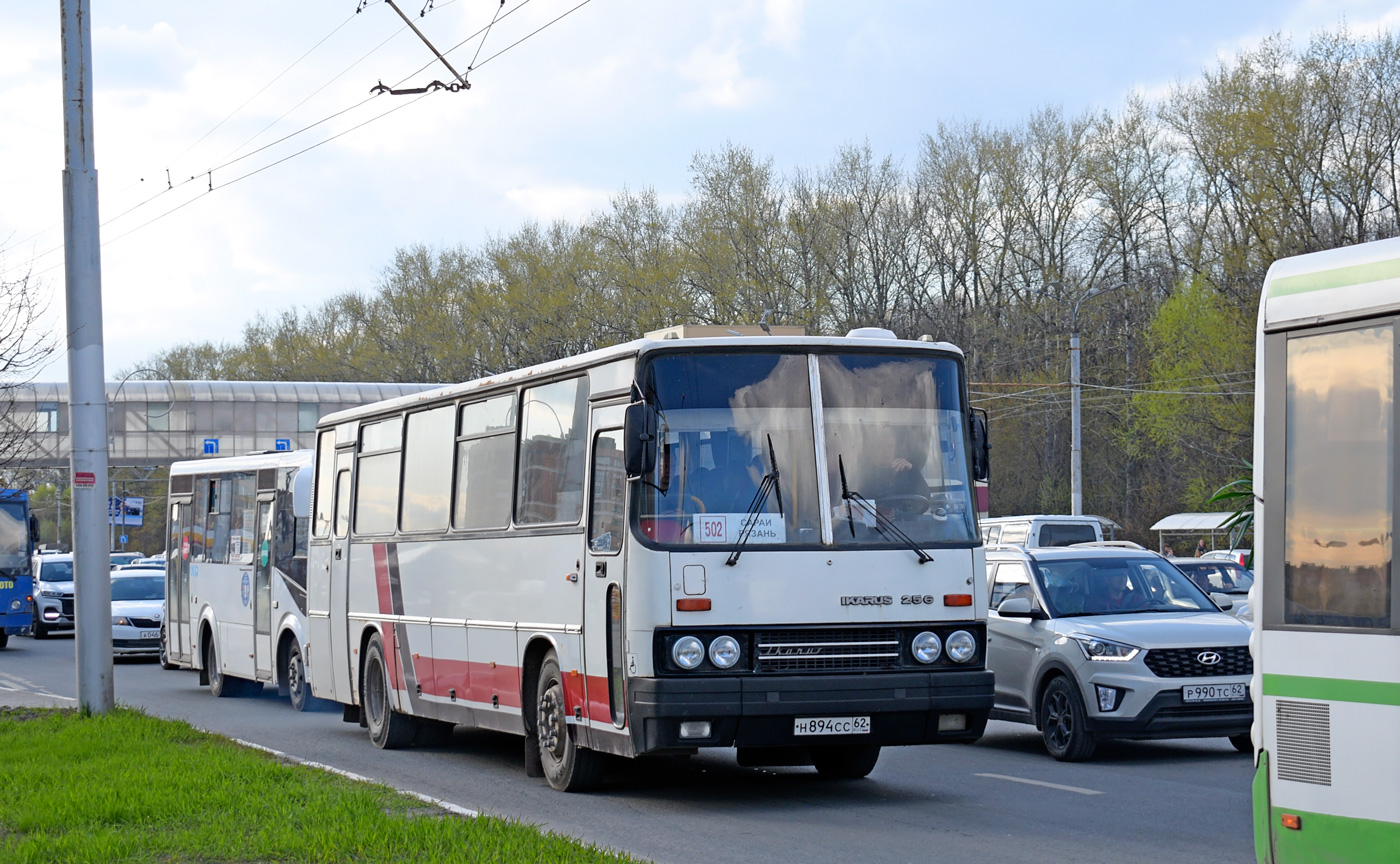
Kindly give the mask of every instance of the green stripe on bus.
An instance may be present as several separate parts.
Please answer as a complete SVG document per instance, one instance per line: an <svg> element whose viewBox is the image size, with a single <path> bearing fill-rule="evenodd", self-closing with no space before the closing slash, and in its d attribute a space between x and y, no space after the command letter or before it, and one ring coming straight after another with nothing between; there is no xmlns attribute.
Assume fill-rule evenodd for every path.
<svg viewBox="0 0 1400 864"><path fill-rule="evenodd" d="M1273 849L1272 864L1311 864L1321 862L1356 864L1395 861L1400 845L1400 823L1314 813L1277 806L1271 807L1273 822ZM1285 813L1301 817L1300 829L1283 828L1280 817Z"/></svg>
<svg viewBox="0 0 1400 864"><path fill-rule="evenodd" d="M1269 282L1268 297L1279 297L1362 284L1400 277L1400 259L1388 260L1278 278Z"/></svg>
<svg viewBox="0 0 1400 864"><path fill-rule="evenodd" d="M1354 680L1270 674L1263 674L1263 694L1271 696L1400 706L1400 683Z"/></svg>

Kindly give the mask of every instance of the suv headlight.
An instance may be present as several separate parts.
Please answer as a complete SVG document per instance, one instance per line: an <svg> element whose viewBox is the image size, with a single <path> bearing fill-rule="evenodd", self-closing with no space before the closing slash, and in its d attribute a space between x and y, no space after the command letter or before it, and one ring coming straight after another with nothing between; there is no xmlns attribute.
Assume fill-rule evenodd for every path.
<svg viewBox="0 0 1400 864"><path fill-rule="evenodd" d="M1130 645L1083 634L1072 634L1071 638L1075 640L1088 660L1125 662L1133 659L1141 651L1138 647Z"/></svg>

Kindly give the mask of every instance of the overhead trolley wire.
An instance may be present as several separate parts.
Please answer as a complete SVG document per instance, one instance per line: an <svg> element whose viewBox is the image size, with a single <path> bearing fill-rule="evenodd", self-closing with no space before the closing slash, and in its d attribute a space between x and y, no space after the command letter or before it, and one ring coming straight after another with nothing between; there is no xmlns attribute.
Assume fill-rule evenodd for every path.
<svg viewBox="0 0 1400 864"><path fill-rule="evenodd" d="M213 172L227 167L320 125L363 105L375 97L371 96L347 108L305 126L266 145L248 153L208 169L201 173L192 175L187 179L171 186L147 200L102 223L104 226L115 219L126 215L138 207L158 198L162 195L193 181L203 177L208 178L209 186L206 192L189 199L170 209L113 238L102 241L101 246L105 247L109 244L126 237L164 218L205 197L217 189L221 189L262 172L266 170L319 147L342 136L418 102L425 96L430 94L425 93L407 102L399 104L393 108L346 129L318 142L230 180L215 185L212 176ZM582 1L519 39L491 55L475 66L479 68L492 60L513 49L584 6L592 0L582 0ZM528 3L529 0L524 1L504 15L494 18L491 24L468 37L448 51L454 50L465 44L476 36L485 33L498 20L502 20ZM388 41L398 35L406 26L389 37L337 76L337 79L355 65L362 61ZM61 245L44 252L34 258L31 262L62 249ZM41 275L61 266L61 262L41 271L37 275ZM411 77L426 68L431 62L405 78ZM321 89L333 82L334 77L331 82L327 82ZM297 105L303 104L305 100Z"/></svg>

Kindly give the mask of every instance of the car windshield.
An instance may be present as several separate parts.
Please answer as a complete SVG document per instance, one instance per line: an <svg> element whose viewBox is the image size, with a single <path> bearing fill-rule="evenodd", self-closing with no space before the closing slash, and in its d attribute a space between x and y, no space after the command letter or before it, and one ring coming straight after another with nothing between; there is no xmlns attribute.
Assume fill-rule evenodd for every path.
<svg viewBox="0 0 1400 864"><path fill-rule="evenodd" d="M1177 565L1197 586L1207 593L1216 592L1231 594L1247 594L1253 584L1253 577L1248 570L1237 564L1218 561L1198 560Z"/></svg>
<svg viewBox="0 0 1400 864"><path fill-rule="evenodd" d="M651 361L643 375L643 391L659 410L661 443L656 470L643 485L638 511L641 532L657 543L735 545L748 522L754 522L746 543L766 545L815 545L821 541L808 364L806 354L750 353L663 354ZM763 478L776 466L778 483L760 506L756 496Z"/></svg>
<svg viewBox="0 0 1400 864"><path fill-rule="evenodd" d="M1217 607L1179 570L1164 560L1152 558L1096 558L1060 559L1036 562L1037 574L1053 615L1057 617L1178 612L1219 611Z"/></svg>
<svg viewBox="0 0 1400 864"><path fill-rule="evenodd" d="M24 506L11 502L0 503L0 572L11 574L25 570L29 558L28 535L28 526Z"/></svg>
<svg viewBox="0 0 1400 864"><path fill-rule="evenodd" d="M957 363L949 357L877 354L819 355L826 470L835 518L834 539L838 545L887 544L895 539L892 526L919 544L970 543L975 537L965 445L966 431Z"/></svg>
<svg viewBox="0 0 1400 864"><path fill-rule="evenodd" d="M151 576L129 576L112 579L112 601L162 600L165 596L165 581L163 576L155 575Z"/></svg>
<svg viewBox="0 0 1400 864"><path fill-rule="evenodd" d="M39 575L41 581L48 582L72 582L74 578L73 563L69 561L41 561Z"/></svg>

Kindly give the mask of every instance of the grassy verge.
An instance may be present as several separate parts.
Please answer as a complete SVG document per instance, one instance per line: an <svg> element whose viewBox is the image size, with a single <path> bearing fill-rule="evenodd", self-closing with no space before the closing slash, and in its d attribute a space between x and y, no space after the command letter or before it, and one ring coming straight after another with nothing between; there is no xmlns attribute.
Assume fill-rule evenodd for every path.
<svg viewBox="0 0 1400 864"><path fill-rule="evenodd" d="M291 765L178 722L156 719L127 708L108 715L84 717L72 711L0 710L0 860L7 862L296 862L611 862L632 860L500 818L456 818L385 787L356 782L317 770Z"/></svg>

